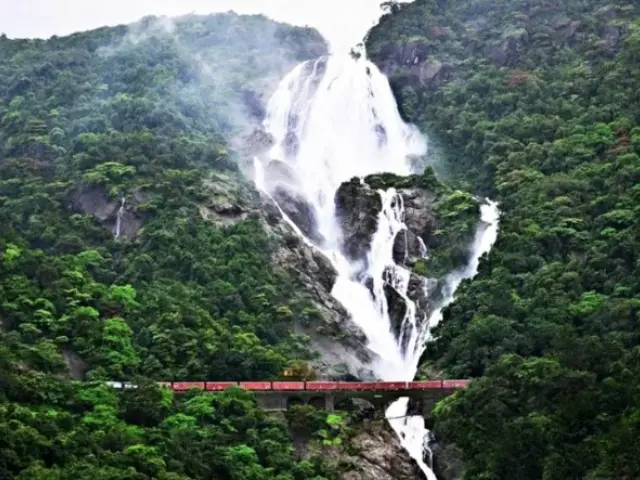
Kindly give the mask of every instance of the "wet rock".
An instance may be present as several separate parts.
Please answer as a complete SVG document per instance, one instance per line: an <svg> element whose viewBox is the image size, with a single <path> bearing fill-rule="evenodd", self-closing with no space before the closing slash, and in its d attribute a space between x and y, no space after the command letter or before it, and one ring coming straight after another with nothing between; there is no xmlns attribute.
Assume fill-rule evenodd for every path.
<svg viewBox="0 0 640 480"><path fill-rule="evenodd" d="M447 82L450 78L453 71L452 65L443 63L436 59L430 61L424 62L421 67L419 77L421 85L432 88L436 88Z"/></svg>
<svg viewBox="0 0 640 480"><path fill-rule="evenodd" d="M140 202L126 202L126 197L124 207L121 212L122 200L110 199L109 198L104 187L100 186L84 186L76 191L72 198L73 207L77 210L94 217L105 227L109 229L115 234L118 221L118 217L120 217L120 230L118 239L131 239L135 237L143 225L143 218L135 211L135 207ZM137 195L143 195L140 191Z"/></svg>
<svg viewBox="0 0 640 480"><path fill-rule="evenodd" d="M86 187L78 191L73 197L73 203L75 208L86 214L94 216L98 221L105 222L116 215L119 205L116 200L109 200L106 191L103 187L94 186L90 187Z"/></svg>
<svg viewBox="0 0 640 480"><path fill-rule="evenodd" d="M88 367L87 363L80 357L78 353L69 348L63 348L62 355L71 376L75 380L83 380L85 376L85 373Z"/></svg>
<svg viewBox="0 0 640 480"><path fill-rule="evenodd" d="M343 233L343 251L351 260L364 260L369 250L372 238L377 229L378 215L382 209L380 194L356 177L347 182L343 183L338 189L335 196L336 213Z"/></svg>
<svg viewBox="0 0 640 480"><path fill-rule="evenodd" d="M322 244L324 240L318 231L317 219L317 215L313 206L303 195L298 192L300 185L297 175L294 170L285 163L277 160L272 160L267 166L265 170L265 185L267 189L284 212L308 238L317 244Z"/></svg>
<svg viewBox="0 0 640 480"><path fill-rule="evenodd" d="M276 187L280 185L284 185L292 187L299 187L299 180L295 171L285 162L278 160L271 160L267 165L265 169L265 181L267 188L275 190Z"/></svg>
<svg viewBox="0 0 640 480"><path fill-rule="evenodd" d="M376 415L376 407L370 402L364 399L358 398L350 398L351 415L354 421L360 421L364 419L373 419Z"/></svg>
<svg viewBox="0 0 640 480"><path fill-rule="evenodd" d="M395 288L388 284L385 284L384 289L385 297L387 301L389 316L391 327L396 339L400 338L400 336L402 329L403 321L407 311L407 306L403 297L399 294Z"/></svg>
<svg viewBox="0 0 640 480"><path fill-rule="evenodd" d="M422 249L421 244L417 237L421 238L424 244L428 244L431 237L437 229L437 220L433 208L437 198L433 192L423 189L416 188L412 189L399 189L398 191L403 197L405 208L405 223L408 229L414 236L409 235L407 245L408 251L410 257L422 256Z"/></svg>
<svg viewBox="0 0 640 480"><path fill-rule="evenodd" d="M232 145L242 156L249 157L259 156L267 152L274 145L275 141L272 135L265 131L262 126L254 128L249 134L239 136L232 141Z"/></svg>
<svg viewBox="0 0 640 480"><path fill-rule="evenodd" d="M300 144L299 138L294 130L289 130L285 136L284 140L284 144L285 154L290 158L295 158L299 152Z"/></svg>
<svg viewBox="0 0 640 480"><path fill-rule="evenodd" d="M433 457L433 470L439 480L459 480L463 478L465 470L462 451L455 444L448 444L435 441L430 444Z"/></svg>
<svg viewBox="0 0 640 480"><path fill-rule="evenodd" d="M366 370L368 365L378 357L366 347L367 339L362 329L354 323L344 306L330 295L338 274L330 260L319 251L305 244L284 220L270 198L262 196L260 209L265 220L264 224L269 234L280 239L277 246L271 254L271 261L275 268L293 276L300 284L300 293L310 300L317 313L308 324L296 324L296 330L310 337L313 348L320 353L321 359L312 365L322 375L329 375L333 365L343 364L345 368L344 375L351 375L355 378L362 378L367 375Z"/></svg>
<svg viewBox="0 0 640 480"><path fill-rule="evenodd" d="M242 100L249 114L252 119L258 122L262 122L266 115L266 111L265 104L262 97L262 94L248 89L242 89Z"/></svg>
<svg viewBox="0 0 640 480"><path fill-rule="evenodd" d="M350 441L350 448L354 450L355 455L349 457L345 456L340 458L344 471L342 478L346 480L414 480L424 478L423 474L416 463L402 447L396 435L386 423L374 422L371 426L357 433Z"/></svg>
<svg viewBox="0 0 640 480"><path fill-rule="evenodd" d="M311 204L302 196L290 190L283 187L277 187L273 195L274 198L278 203L286 215L298 226L305 236L312 240L316 244L322 244L324 239L317 229L317 219L315 210Z"/></svg>
<svg viewBox="0 0 640 480"><path fill-rule="evenodd" d="M327 448L319 442L311 442L301 448L302 452L301 458L321 457L340 472L340 478L344 480L413 480L424 479L424 475L419 468L417 464L402 447L396 434L391 429L386 420L370 420L365 417L353 425L356 434L348 440L348 445ZM361 406L363 413L368 410L367 402L363 402Z"/></svg>
<svg viewBox="0 0 640 480"><path fill-rule="evenodd" d="M617 54L620 49L621 44L622 32L622 27L613 25L607 25L601 32L600 37L605 47L605 51L609 56L613 56Z"/></svg>
<svg viewBox="0 0 640 480"><path fill-rule="evenodd" d="M432 313L434 308L442 299L442 295L440 282L436 279L423 277L412 273L408 284L407 295L411 300L415 302L418 311L425 313L428 317Z"/></svg>

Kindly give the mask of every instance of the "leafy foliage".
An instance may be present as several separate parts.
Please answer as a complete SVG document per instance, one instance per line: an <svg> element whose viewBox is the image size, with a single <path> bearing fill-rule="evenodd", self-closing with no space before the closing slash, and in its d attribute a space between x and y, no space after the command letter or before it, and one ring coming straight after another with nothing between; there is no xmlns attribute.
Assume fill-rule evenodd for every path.
<svg viewBox="0 0 640 480"><path fill-rule="evenodd" d="M163 479L216 478L228 480L326 478L322 465L295 461L285 430L265 418L248 394L236 391L216 396L189 396L180 401L151 386L118 395L106 387L70 384L69 377L90 380L232 380L276 378L289 361L309 358L305 340L293 333L294 318L309 307L294 296L291 279L271 270L268 260L272 245L257 214L230 215L226 226L205 219L213 186L232 178L255 201L255 192L239 178L238 157L227 141L261 116L259 96L297 62L325 52L325 44L316 31L277 24L261 16L245 17L232 14L203 17L190 16L171 22L150 18L130 27L105 28L46 41L0 39L0 433L0 478L41 479L84 478Z"/></svg>
<svg viewBox="0 0 640 480"><path fill-rule="evenodd" d="M640 54L637 4L628 0L607 5L594 0L566 1L508 1L468 0L457 2L418 0L412 5L397 5L369 35L367 49L389 72L404 115L432 133L442 144L447 145L450 175L467 181L502 204L501 237L473 282L465 283L434 334L438 340L430 345L424 359L455 377L482 377L467 391L447 399L437 411L439 433L464 448L468 469L466 478L564 479L568 478L617 479L640 477L638 462L629 452L638 450L637 419L640 408L640 330L637 317L640 291L640 140L640 73L636 67Z"/></svg>

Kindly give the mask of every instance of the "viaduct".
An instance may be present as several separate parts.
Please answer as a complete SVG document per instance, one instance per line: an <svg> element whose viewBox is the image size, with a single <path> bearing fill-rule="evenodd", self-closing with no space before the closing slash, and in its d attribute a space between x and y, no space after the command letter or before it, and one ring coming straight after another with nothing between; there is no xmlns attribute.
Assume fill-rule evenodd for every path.
<svg viewBox="0 0 640 480"><path fill-rule="evenodd" d="M179 393L193 389L211 392L219 392L235 386L254 392L259 406L265 410L280 411L297 404L307 404L330 411L352 398L360 398L368 401L378 409L383 409L398 398L408 397L417 412L428 414L436 402L460 389L466 388L470 380L433 380L429 381L393 382L354 382L270 381L224 382L207 381L201 382L157 382L161 386ZM111 386L118 389L137 388L133 384L125 382L106 382Z"/></svg>

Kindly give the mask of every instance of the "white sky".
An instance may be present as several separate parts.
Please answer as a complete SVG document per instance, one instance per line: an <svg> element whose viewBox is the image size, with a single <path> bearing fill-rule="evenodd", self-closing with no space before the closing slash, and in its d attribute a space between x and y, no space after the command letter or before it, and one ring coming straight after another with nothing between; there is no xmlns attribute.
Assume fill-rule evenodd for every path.
<svg viewBox="0 0 640 480"><path fill-rule="evenodd" d="M47 38L52 35L63 35L104 26L130 23L148 15L159 15L176 16L189 13L207 13L234 10L239 13L262 13L277 20L298 25L309 25L315 27L338 49L347 49L361 41L366 32L378 19L381 13L380 4L384 0L105 0L0 0L0 32L12 38L35 37Z"/></svg>

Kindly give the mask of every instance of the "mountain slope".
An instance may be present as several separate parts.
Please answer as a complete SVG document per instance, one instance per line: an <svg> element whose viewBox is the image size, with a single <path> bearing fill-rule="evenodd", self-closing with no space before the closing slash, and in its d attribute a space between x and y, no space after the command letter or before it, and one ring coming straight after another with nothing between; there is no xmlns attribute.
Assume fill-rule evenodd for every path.
<svg viewBox="0 0 640 480"><path fill-rule="evenodd" d="M452 376L482 376L469 390L449 398L436 411L438 435L462 448L467 465L466 478L564 479L569 478L638 478L640 466L630 452L639 449L640 337L637 316L639 306L640 202L640 76L636 67L640 56L639 13L635 2L625 1L607 5L597 1L511 1L481 0L456 2L419 0L410 5L389 4L390 11L369 34L366 50L389 75L404 116L424 128L446 150L448 173L499 200L503 213L500 238L474 281L463 286L435 334L438 338L425 353L424 364L442 368Z"/></svg>
<svg viewBox="0 0 640 480"><path fill-rule="evenodd" d="M290 361L312 358L306 338L294 333L293 317L310 314L309 302L291 294L295 280L273 269L268 258L274 247L257 213L260 199L238 171L239 154L229 147L231 137L247 132L261 118L264 99L286 71L300 61L326 52L326 44L316 31L277 24L260 16L244 17L231 14L206 17L185 17L172 22L150 18L130 27L107 28L49 40L0 40L0 478L47 479L103 479L276 478L280 479L329 478L334 475L317 460L297 462L287 429L258 410L251 394L232 390L218 396L190 394L179 399L150 383L148 379L275 379ZM142 386L134 392L117 393L105 386L71 380L134 380Z"/></svg>

